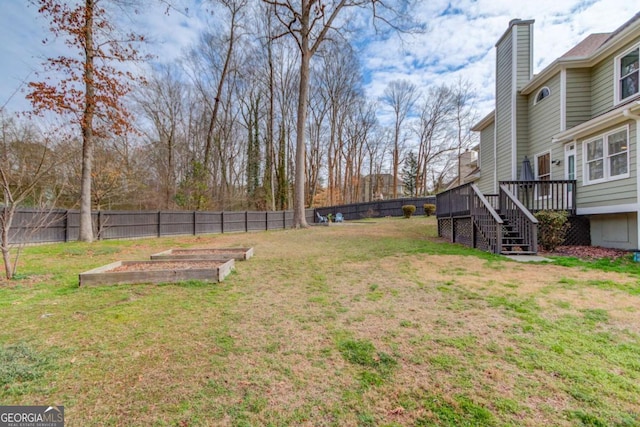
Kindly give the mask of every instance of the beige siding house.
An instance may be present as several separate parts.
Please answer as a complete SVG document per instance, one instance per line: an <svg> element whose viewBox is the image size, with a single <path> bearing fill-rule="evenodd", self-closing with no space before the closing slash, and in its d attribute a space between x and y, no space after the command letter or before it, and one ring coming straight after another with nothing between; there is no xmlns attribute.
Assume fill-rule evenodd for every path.
<svg viewBox="0 0 640 427"><path fill-rule="evenodd" d="M565 190L575 192L575 214L589 219L591 245L629 249L640 249L640 176L638 172L640 137L640 12L622 26L610 33L592 34L536 75L532 75L533 20L512 20L504 34L496 44L495 110L474 126L473 130L480 133L479 162L480 176L475 185L485 194L496 194L502 181L519 181L525 157L530 161L535 180L577 180Z"/></svg>

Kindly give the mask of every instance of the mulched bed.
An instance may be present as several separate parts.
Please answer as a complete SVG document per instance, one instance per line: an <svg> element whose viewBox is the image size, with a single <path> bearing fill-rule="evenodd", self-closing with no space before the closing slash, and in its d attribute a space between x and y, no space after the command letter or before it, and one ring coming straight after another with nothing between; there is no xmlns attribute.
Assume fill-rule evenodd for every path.
<svg viewBox="0 0 640 427"><path fill-rule="evenodd" d="M565 256L574 257L585 260L591 260L607 258L614 260L629 255L630 251L625 250L599 247L595 246L560 246L551 252L546 252L542 250L539 250L539 255L544 256Z"/></svg>

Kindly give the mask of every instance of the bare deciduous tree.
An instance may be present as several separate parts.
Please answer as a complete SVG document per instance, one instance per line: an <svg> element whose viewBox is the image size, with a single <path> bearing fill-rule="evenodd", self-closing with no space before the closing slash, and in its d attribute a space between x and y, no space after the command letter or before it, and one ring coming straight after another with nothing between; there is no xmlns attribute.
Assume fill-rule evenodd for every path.
<svg viewBox="0 0 640 427"><path fill-rule="evenodd" d="M457 170L458 184L462 184L460 157L461 159L462 150L470 148L474 141L477 137L476 133L472 132L471 128L477 120L477 115L473 103L474 99L474 94L472 86L470 82L459 79L452 90L454 113L454 118L456 137L457 159Z"/></svg>
<svg viewBox="0 0 640 427"><path fill-rule="evenodd" d="M413 84L405 80L396 80L389 83L383 94L382 102L392 108L394 123L393 133L392 174L393 187L392 194L394 198L398 197L397 189L398 187L398 174L402 148L401 143L403 124L405 120L413 108L418 96L417 87Z"/></svg>
<svg viewBox="0 0 640 427"><path fill-rule="evenodd" d="M186 144L184 140L184 118L187 101L190 92L188 87L180 80L179 71L175 66L161 66L159 70L148 78L148 83L135 94L136 103L141 111L145 123L140 126L145 137L149 142L151 150L149 156L158 172L156 176L159 181L162 198L160 206L165 209L173 208L178 174L177 169L179 165L178 158L186 148Z"/></svg>
<svg viewBox="0 0 640 427"><path fill-rule="evenodd" d="M414 128L418 141L417 168L420 173L416 185L418 191L425 195L429 192L427 180L428 172L433 166L434 161L442 155L451 151L455 146L448 136L449 127L453 120L454 104L451 90L446 84L430 89L419 108L420 115Z"/></svg>
<svg viewBox="0 0 640 427"><path fill-rule="evenodd" d="M296 120L296 130L294 198L294 228L307 227L304 202L305 198L305 133L310 76L310 63L312 58L324 42L328 39L330 32L336 30L336 21L343 11L350 8L370 6L373 10L374 17L379 16L380 9L390 10L386 3L375 0L302 0L298 1L290 0L261 0L273 7L273 11L284 31L276 37L289 36L295 40L300 53L298 102Z"/></svg>
<svg viewBox="0 0 640 427"><path fill-rule="evenodd" d="M19 253L13 262L11 258L11 250L16 244L20 244L19 237L17 242L12 242L11 232L17 209L27 203L33 207L40 207L54 203L56 185L53 181L52 171L57 162L55 151L50 148L48 140L42 141L34 128L28 124L20 124L2 115L0 119L0 185L2 192L0 219L0 249L2 253L6 279L11 279L16 271ZM46 215L38 217L38 221L46 220ZM39 224L29 224L33 228L37 228Z"/></svg>

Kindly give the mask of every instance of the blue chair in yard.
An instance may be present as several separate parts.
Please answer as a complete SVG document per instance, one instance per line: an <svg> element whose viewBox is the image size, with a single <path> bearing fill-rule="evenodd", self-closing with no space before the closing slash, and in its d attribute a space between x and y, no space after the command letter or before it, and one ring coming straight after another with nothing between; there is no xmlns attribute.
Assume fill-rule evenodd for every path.
<svg viewBox="0 0 640 427"><path fill-rule="evenodd" d="M340 213L336 213L335 217L335 221L336 223L341 222L343 222L343 218L344 219L342 214Z"/></svg>

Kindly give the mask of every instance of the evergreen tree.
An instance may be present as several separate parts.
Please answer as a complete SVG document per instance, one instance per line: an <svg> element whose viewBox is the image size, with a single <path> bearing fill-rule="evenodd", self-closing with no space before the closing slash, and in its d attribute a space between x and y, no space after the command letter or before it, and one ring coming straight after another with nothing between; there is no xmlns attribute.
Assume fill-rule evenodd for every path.
<svg viewBox="0 0 640 427"><path fill-rule="evenodd" d="M408 196L415 197L417 192L417 185L420 180L420 175L418 169L418 162L415 153L412 151L407 154L407 155L404 161L402 172L402 178L404 186L404 193Z"/></svg>
<svg viewBox="0 0 640 427"><path fill-rule="evenodd" d="M251 102L249 109L248 128L247 161L247 192L250 200L253 201L256 189L260 186L260 149L259 116L259 107L260 99L258 96L257 100Z"/></svg>

